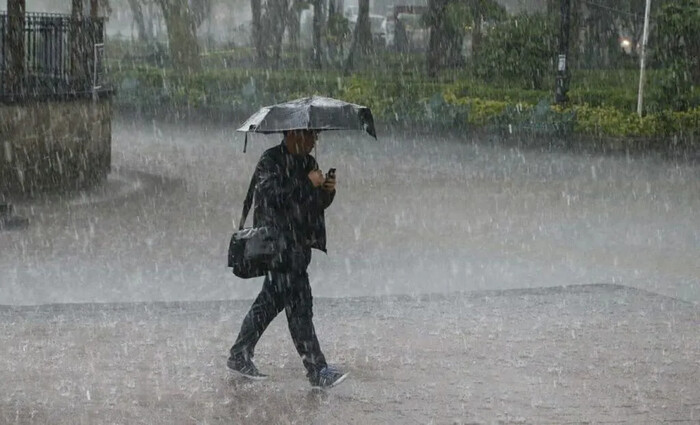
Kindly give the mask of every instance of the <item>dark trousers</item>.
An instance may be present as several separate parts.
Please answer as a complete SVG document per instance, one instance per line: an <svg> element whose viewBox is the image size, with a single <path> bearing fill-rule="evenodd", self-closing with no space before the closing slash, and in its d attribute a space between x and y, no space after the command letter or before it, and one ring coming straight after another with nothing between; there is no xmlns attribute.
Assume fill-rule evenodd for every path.
<svg viewBox="0 0 700 425"><path fill-rule="evenodd" d="M262 289L244 319L237 339L230 351L232 357L240 356L253 357L256 344L269 324L283 309L285 311L291 336L295 346L309 374L313 374L327 365L316 335L312 320L312 293L306 269L310 261L311 254L309 248L297 252L291 270L283 272L268 272L264 281Z"/></svg>

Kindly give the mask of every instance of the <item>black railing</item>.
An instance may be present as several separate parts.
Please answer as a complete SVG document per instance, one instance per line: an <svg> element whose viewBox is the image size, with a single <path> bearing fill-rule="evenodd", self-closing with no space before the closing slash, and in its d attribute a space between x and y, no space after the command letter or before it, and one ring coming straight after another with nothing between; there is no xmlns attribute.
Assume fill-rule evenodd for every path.
<svg viewBox="0 0 700 425"><path fill-rule="evenodd" d="M102 75L102 45L104 38L104 18L92 19L87 17L77 20L72 19L70 15L35 13L27 13L24 17L23 41L24 45L22 66L19 70L10 63L12 44L7 12L0 12L0 96L3 100L31 97L44 97L74 95L93 93L95 88L103 86Z"/></svg>

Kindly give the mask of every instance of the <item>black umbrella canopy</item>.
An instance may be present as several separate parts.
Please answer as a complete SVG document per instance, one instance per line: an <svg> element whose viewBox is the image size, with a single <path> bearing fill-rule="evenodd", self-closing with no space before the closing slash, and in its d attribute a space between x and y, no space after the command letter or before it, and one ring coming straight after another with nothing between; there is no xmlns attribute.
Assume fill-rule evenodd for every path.
<svg viewBox="0 0 700 425"><path fill-rule="evenodd" d="M292 101L264 107L250 117L237 131L263 133L267 134L299 129L323 131L328 130L362 130L376 138L376 133L370 108L336 99L318 96L313 96Z"/></svg>

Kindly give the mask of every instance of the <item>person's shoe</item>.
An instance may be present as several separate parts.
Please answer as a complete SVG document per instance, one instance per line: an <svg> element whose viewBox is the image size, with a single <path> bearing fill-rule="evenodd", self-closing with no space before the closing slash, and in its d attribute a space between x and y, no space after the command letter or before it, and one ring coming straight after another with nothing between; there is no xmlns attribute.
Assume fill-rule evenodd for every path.
<svg viewBox="0 0 700 425"><path fill-rule="evenodd" d="M319 371L309 377L309 381L314 389L322 389L335 387L346 379L349 374L341 371L340 370L330 366L326 366Z"/></svg>
<svg viewBox="0 0 700 425"><path fill-rule="evenodd" d="M227 362L228 368L238 373L244 377L248 379L255 380L264 380L268 378L268 376L260 372L254 364L252 360L244 358L243 356L239 357L230 357Z"/></svg>

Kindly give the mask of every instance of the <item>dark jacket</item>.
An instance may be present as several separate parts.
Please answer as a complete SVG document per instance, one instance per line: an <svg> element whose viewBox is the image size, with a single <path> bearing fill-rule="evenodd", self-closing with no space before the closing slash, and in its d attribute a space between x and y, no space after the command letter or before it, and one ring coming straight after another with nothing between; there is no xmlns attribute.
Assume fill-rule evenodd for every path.
<svg viewBox="0 0 700 425"><path fill-rule="evenodd" d="M330 193L320 188L315 188L307 176L309 172L319 167L312 155L294 155L289 152L284 141L280 145L266 150L261 157L255 170L257 181L255 192L254 227L269 226L279 229L286 238L295 245L318 249L326 252L326 235L324 211L332 202L336 191Z"/></svg>

